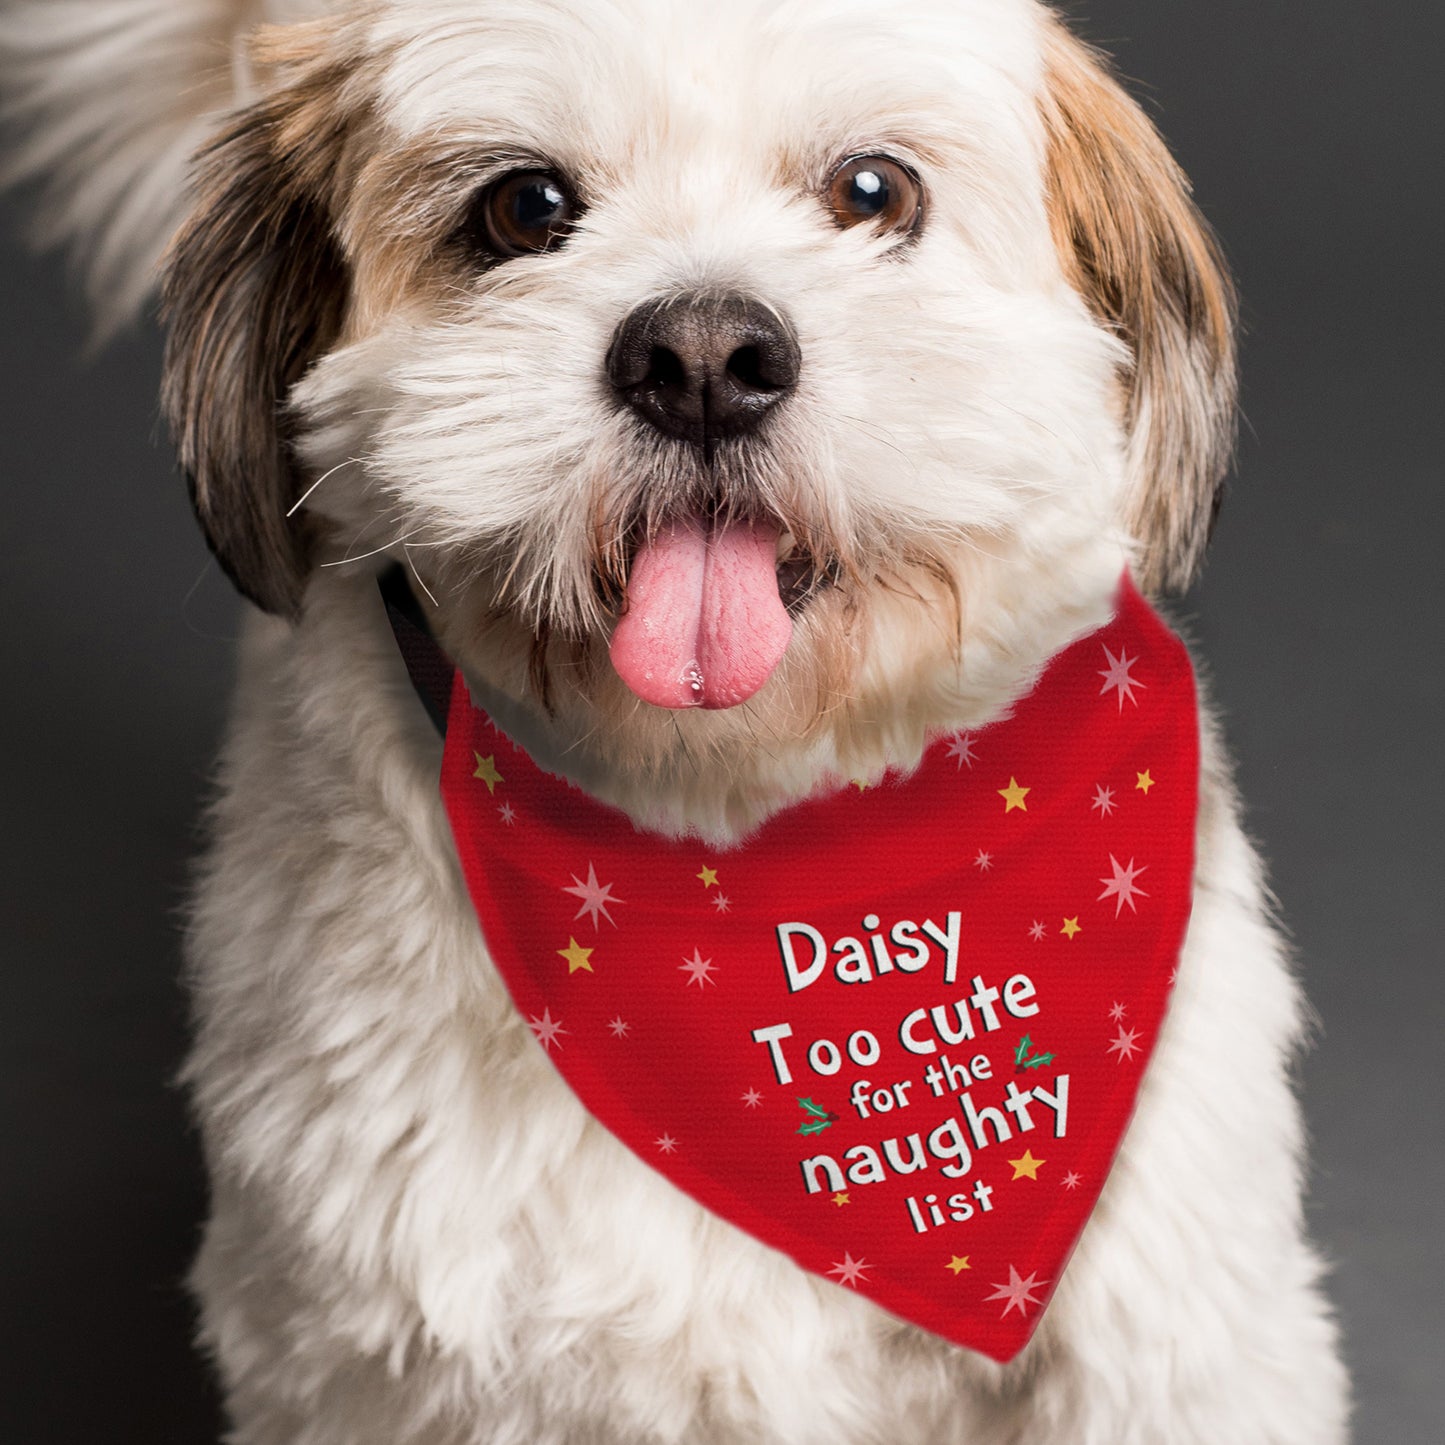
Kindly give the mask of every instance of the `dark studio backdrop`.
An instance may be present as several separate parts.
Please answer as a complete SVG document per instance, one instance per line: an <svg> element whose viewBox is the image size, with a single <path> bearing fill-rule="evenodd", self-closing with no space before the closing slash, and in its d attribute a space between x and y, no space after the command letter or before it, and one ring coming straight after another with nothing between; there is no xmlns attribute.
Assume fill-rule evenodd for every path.
<svg viewBox="0 0 1445 1445"><path fill-rule="evenodd" d="M1114 51L1159 120L1231 254L1244 297L1244 435L1206 578L1186 603L1236 752L1251 828L1263 843L1321 1027L1301 1076L1314 1143L1311 1226L1329 1257L1358 1393L1357 1439L1364 1445L1414 1445L1443 1438L1445 1319L1440 1277L1445 991L1442 981L1442 714L1445 383L1441 365L1442 67L1445 8L1427 1L1089 0L1082 28ZM180 1282L195 1244L204 1200L198 1148L173 1079L185 1044L184 1002L178 985L178 910L227 693L238 607L205 554L156 418L159 341L150 327L83 362L83 316L57 262L35 263L18 243L24 198L5 197L0 215L0 680L0 1439L11 1445L202 1445L218 1438L215 1395L188 1342L192 1319Z"/></svg>

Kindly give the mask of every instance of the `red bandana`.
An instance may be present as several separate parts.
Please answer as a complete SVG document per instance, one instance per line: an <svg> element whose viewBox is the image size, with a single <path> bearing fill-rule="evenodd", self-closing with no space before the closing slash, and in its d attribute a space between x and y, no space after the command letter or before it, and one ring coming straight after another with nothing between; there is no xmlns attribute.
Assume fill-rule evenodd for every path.
<svg viewBox="0 0 1445 1445"><path fill-rule="evenodd" d="M1126 580L1114 622L1059 654L1011 717L980 731L938 738L915 773L850 785L791 807L730 852L641 833L625 816L539 768L470 703L464 685L454 687L441 785L466 878L494 961L537 1041L589 1111L643 1160L704 1206L815 1272L948 1339L1004 1362L1028 1341L1107 1177L1161 1024L1190 907L1198 754L1193 678L1185 650Z"/></svg>

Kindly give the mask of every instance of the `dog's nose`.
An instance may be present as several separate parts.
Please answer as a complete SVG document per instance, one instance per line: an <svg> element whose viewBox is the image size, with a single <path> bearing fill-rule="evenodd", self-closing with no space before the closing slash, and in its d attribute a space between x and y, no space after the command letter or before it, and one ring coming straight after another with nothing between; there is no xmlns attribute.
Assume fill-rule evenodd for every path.
<svg viewBox="0 0 1445 1445"><path fill-rule="evenodd" d="M647 301L628 315L619 327L607 356L607 378L623 401L665 435L709 447L719 440L748 433L797 384L801 355L791 328L774 310L751 298L733 294L716 295L694 294Z"/></svg>

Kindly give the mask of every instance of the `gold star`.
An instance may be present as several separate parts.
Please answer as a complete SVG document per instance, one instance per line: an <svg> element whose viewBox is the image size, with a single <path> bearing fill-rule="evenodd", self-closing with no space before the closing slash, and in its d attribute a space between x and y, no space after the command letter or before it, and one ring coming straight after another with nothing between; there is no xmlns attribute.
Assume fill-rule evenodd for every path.
<svg viewBox="0 0 1445 1445"><path fill-rule="evenodd" d="M567 960L569 967L569 976L579 970L594 972L590 960L594 949L582 947L573 937L569 935L569 946L565 949L557 950L558 955Z"/></svg>
<svg viewBox="0 0 1445 1445"><path fill-rule="evenodd" d="M1027 811L1027 806L1024 800L1032 788L1020 786L1012 775L1008 787L997 791L1006 801L1006 814L1017 808L1023 811Z"/></svg>
<svg viewBox="0 0 1445 1445"><path fill-rule="evenodd" d="M704 866L697 876L703 883L705 889L716 885L718 880L718 875L715 869L707 866Z"/></svg>
<svg viewBox="0 0 1445 1445"><path fill-rule="evenodd" d="M945 1267L953 1272L957 1276L961 1271L970 1269L969 1257L962 1257L954 1255Z"/></svg>
<svg viewBox="0 0 1445 1445"><path fill-rule="evenodd" d="M490 794L494 795L496 783L504 781L496 766L494 755L484 758L478 753L473 752L477 765L473 777L482 780L487 784Z"/></svg>
<svg viewBox="0 0 1445 1445"><path fill-rule="evenodd" d="M1136 790L1141 790L1147 795L1150 788L1154 785L1155 781L1152 777L1149 770L1137 773Z"/></svg>
<svg viewBox="0 0 1445 1445"><path fill-rule="evenodd" d="M851 1202L848 1193L844 1192L837 1192L832 1197L832 1201L836 1206L841 1207Z"/></svg>
<svg viewBox="0 0 1445 1445"><path fill-rule="evenodd" d="M1034 1158L1030 1150L1026 1150L1025 1155L1018 1159L1011 1159L1007 1161L1014 1168L1013 1181L1025 1176L1031 1180L1037 1180L1037 1171L1047 1161Z"/></svg>
<svg viewBox="0 0 1445 1445"><path fill-rule="evenodd" d="M860 793L868 790L872 785L865 780L860 778L855 778L851 780L852 786L858 789Z"/></svg>
<svg viewBox="0 0 1445 1445"><path fill-rule="evenodd" d="M1070 918L1065 918L1060 932L1067 936L1071 941L1077 933L1082 931L1077 916Z"/></svg>

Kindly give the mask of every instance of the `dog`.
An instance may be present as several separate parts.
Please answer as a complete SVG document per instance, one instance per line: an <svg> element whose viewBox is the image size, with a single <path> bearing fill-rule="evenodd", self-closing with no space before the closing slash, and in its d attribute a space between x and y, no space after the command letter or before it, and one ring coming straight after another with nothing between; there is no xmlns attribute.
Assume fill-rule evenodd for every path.
<svg viewBox="0 0 1445 1445"><path fill-rule="evenodd" d="M1188 584L1205 549L1234 432L1234 303L1221 257L1160 137L1096 55L1037 0L738 0L48 0L11 6L0 32L0 80L21 133L10 174L44 179L42 235L79 253L102 331L134 315L163 276L165 408L210 548L252 607L187 938L196 1035L186 1072L214 1190L193 1287L239 1445L454 1445L872 1441L983 1445L1328 1445L1346 1438L1347 1387L1302 1210L1302 1126L1288 1076L1305 1018L1213 723L1204 711L1193 911L1169 1013L1118 1162L1031 1345L1004 1366L942 1340L801 1269L676 1191L619 1144L560 1081L506 993L476 923L435 786L442 749L399 661L374 585L383 565L403 565L435 637L529 755L651 831L728 848L826 783L915 767L931 739L1003 716L1054 655L1108 621L1121 570L1155 595ZM701 537L738 544L722 587L742 609L775 586L763 623L739 622L725 604L670 624L655 576ZM673 667L707 633L706 666Z"/></svg>

